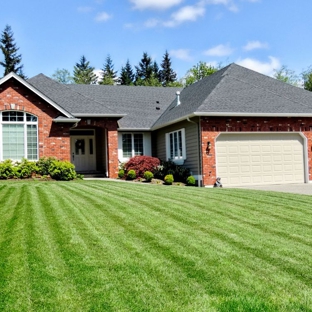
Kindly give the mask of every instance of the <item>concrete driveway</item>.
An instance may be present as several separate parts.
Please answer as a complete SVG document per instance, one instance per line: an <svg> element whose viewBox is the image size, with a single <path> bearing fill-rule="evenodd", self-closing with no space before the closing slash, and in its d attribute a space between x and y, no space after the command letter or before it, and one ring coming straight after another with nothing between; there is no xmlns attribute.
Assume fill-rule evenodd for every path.
<svg viewBox="0 0 312 312"><path fill-rule="evenodd" d="M302 184L291 184L271 185L267 185L251 186L237 187L239 188L269 191L281 192L298 194L311 195L312 195L312 183L304 183Z"/></svg>

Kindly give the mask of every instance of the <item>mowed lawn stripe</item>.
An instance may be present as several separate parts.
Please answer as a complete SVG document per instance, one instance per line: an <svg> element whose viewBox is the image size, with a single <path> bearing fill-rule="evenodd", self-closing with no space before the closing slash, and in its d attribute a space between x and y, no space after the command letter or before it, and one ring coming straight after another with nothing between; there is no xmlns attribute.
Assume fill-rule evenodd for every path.
<svg viewBox="0 0 312 312"><path fill-rule="evenodd" d="M27 191L21 197L29 203L18 212L27 211L24 217L26 238L19 243L26 244L28 268L23 271L30 285L22 299L29 299L24 304L25 310L30 310L63 311L231 311L309 311L312 306L311 274L309 266L311 250L311 231L306 225L312 220L307 197L275 196L271 193L239 190L227 190L157 186L128 183L120 183L95 181L60 183L37 183L17 182L12 186L18 195L26 184ZM10 311L18 305L17 297L21 289L17 288L10 302L0 293L3 311ZM7 221L2 223L7 229L3 231L7 238L13 237L9 223L13 216L5 205ZM296 211L296 199L301 202L300 213ZM306 219L301 218L306 210ZM7 269L1 271L8 276ZM9 257L0 255L1 260ZM0 194L4 189L0 185Z"/></svg>

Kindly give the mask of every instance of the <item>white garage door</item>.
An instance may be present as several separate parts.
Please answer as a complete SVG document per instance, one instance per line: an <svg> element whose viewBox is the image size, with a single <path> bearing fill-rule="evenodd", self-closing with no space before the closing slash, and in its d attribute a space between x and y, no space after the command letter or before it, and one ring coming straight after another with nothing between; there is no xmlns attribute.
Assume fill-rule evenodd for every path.
<svg viewBox="0 0 312 312"><path fill-rule="evenodd" d="M229 185L243 185L252 184L254 185L267 184L304 183L304 139L298 134L273 134L269 133L263 134L226 134L220 134L216 141L217 170L217 174L221 179L224 186Z"/></svg>

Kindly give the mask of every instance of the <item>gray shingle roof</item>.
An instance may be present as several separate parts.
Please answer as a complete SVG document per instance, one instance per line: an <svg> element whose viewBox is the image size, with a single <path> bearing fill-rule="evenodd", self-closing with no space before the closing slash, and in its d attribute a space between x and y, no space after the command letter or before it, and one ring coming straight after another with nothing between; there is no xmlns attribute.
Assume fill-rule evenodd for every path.
<svg viewBox="0 0 312 312"><path fill-rule="evenodd" d="M162 126L190 116L201 115L225 115L229 116L234 115L256 115L260 116L275 115L285 116L300 115L312 115L312 92L287 84L275 79L245 68L235 64L230 65L182 90L180 97L181 104L176 107L176 101L173 101L166 111L156 122L153 128L158 128Z"/></svg>

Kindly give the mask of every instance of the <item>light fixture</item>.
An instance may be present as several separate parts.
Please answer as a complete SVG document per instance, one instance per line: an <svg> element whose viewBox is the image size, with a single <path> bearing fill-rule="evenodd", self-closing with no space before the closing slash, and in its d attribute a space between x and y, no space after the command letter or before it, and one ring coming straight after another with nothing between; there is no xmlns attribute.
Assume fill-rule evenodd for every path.
<svg viewBox="0 0 312 312"><path fill-rule="evenodd" d="M91 119L87 119L87 121L86 119L87 125L91 125Z"/></svg>
<svg viewBox="0 0 312 312"><path fill-rule="evenodd" d="M206 152L208 156L211 149L211 142L209 141L208 140L207 145Z"/></svg>

